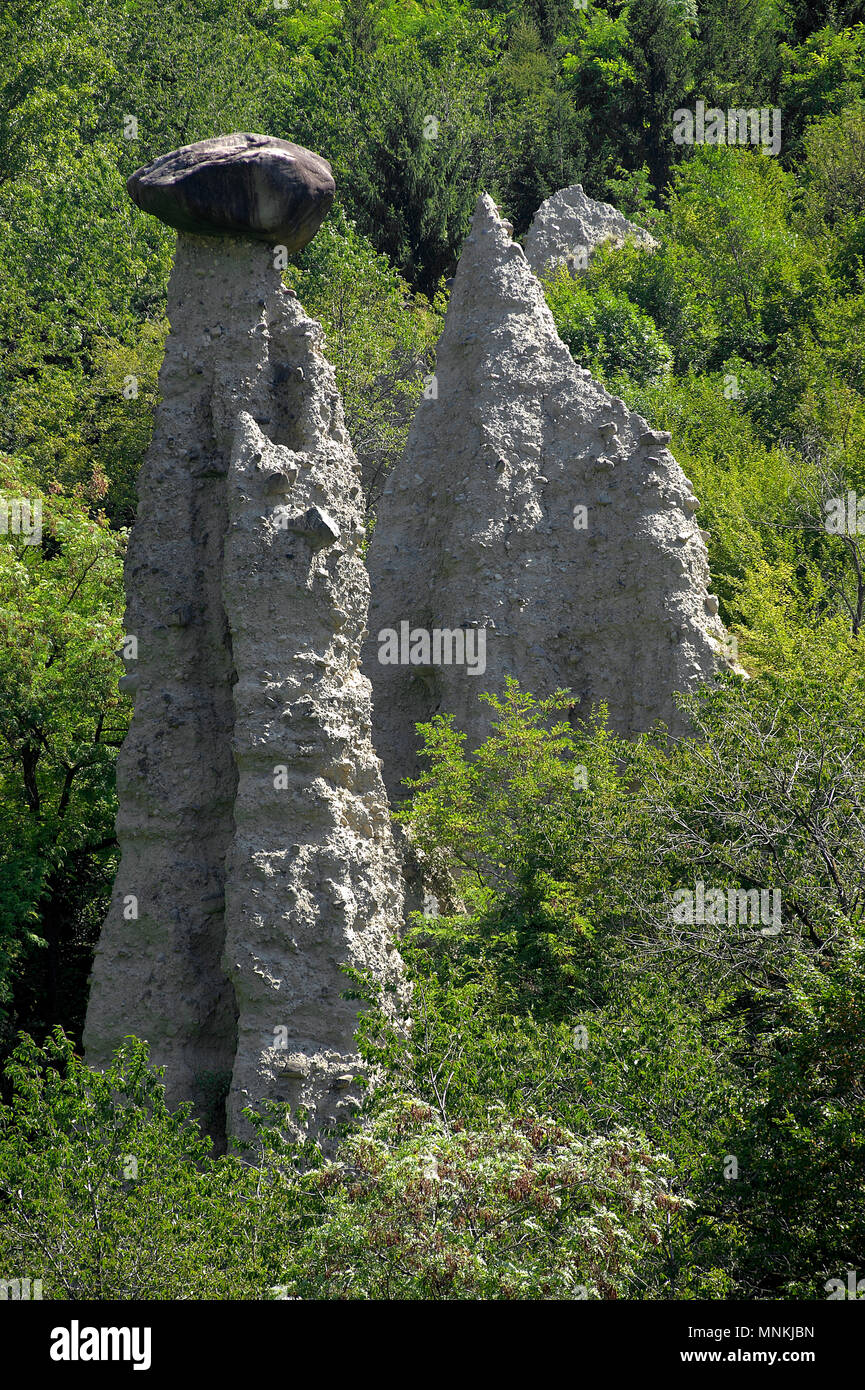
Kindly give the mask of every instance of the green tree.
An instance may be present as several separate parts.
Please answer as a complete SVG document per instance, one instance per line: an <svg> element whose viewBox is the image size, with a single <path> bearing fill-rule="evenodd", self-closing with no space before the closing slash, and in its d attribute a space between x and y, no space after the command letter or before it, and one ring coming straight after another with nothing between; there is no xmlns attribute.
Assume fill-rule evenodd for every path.
<svg viewBox="0 0 865 1390"><path fill-rule="evenodd" d="M651 1152L639 1136L622 1130L604 1139L583 1142L556 1122L532 1114L516 1119L494 1109L481 1129L444 1124L431 1107L409 1098L379 1116L369 1132L349 1140L338 1163L321 1168L306 1181L326 1196L327 1216L300 1249L286 1276L289 1296L376 1299L558 1299L622 1297L632 1291L641 1259L660 1242L665 1215L682 1209L682 1201L668 1189L669 1165L664 1156Z"/></svg>
<svg viewBox="0 0 865 1390"><path fill-rule="evenodd" d="M695 47L695 92L706 101L707 106L717 106L723 109L775 106L781 65L779 40L784 33L784 17L776 0L699 0L699 42Z"/></svg>
<svg viewBox="0 0 865 1390"><path fill-rule="evenodd" d="M831 1280L839 1280L847 1297L847 1272L852 1269L861 1277L861 1254L865 1237L865 1094L862 1081L865 1064L865 1001L861 935L823 970L803 968L782 1009L776 1026L762 1048L764 1062L739 1128L730 1135L729 1147L736 1160L735 1180L723 1180L717 1170L701 1201L704 1213L695 1230L696 1259L724 1264L730 1272L736 1297L824 1299L832 1292Z"/></svg>
<svg viewBox="0 0 865 1390"><path fill-rule="evenodd" d="M61 1020L76 1034L82 1026L91 956L116 866L114 760L128 722L128 702L116 689L120 664L115 654L121 635L123 537L86 513L80 500L66 498L57 490L43 495L5 462L0 493L4 514L22 497L42 510L42 543L30 544L24 535L4 534L0 548L0 814L3 830L0 858L0 982L4 1045L18 1026L44 1029Z"/></svg>
<svg viewBox="0 0 865 1390"><path fill-rule="evenodd" d="M431 297L441 278L453 268L474 207L480 170L479 141L475 133L479 115L473 108L473 94L459 73L440 78L425 74L408 51L381 59L370 72L363 128L358 130L359 146L344 173L346 199L359 228L381 252L387 255L414 288Z"/></svg>
<svg viewBox="0 0 865 1390"><path fill-rule="evenodd" d="M780 54L783 67L780 84L779 100L784 116L784 155L787 162L798 159L801 153L801 140L808 121L830 114L838 114L842 109L865 96L865 25L860 23L847 29L831 21L804 39L797 47L781 43Z"/></svg>
<svg viewBox="0 0 865 1390"><path fill-rule="evenodd" d="M658 379L670 371L673 355L651 318L622 294L601 283L593 287L572 276L563 267L545 282L545 294L553 314L559 335L578 363L591 365L596 374L606 376L620 371L641 385Z"/></svg>
<svg viewBox="0 0 865 1390"><path fill-rule="evenodd" d="M520 17L511 29L506 49L491 79L493 108L496 114L495 137L488 159L497 193L520 233L527 229L540 203L555 191L583 178L587 147L585 115L576 111L560 80L554 55L544 46L538 27Z"/></svg>
<svg viewBox="0 0 865 1390"><path fill-rule="evenodd" d="M146 1045L129 1038L119 1049L104 1074L85 1067L63 1031L57 1028L42 1049L25 1036L18 1045L5 1073L13 1091L8 1105L0 1105L0 1253L4 1271L20 1270L43 1281L43 1298L109 1300L266 1297L285 1261L294 1219L290 1182L273 1166L261 1172L237 1158L213 1159L208 1141L182 1107L174 1114L167 1110L159 1072L149 1065Z"/></svg>
<svg viewBox="0 0 865 1390"><path fill-rule="evenodd" d="M647 163L655 186L659 192L666 185L675 147L671 139L673 111L686 104L692 90L697 18L697 0L631 0L628 10L629 47L635 75L635 87L631 89L632 101L627 117L635 142L634 163Z"/></svg>
<svg viewBox="0 0 865 1390"><path fill-rule="evenodd" d="M365 495L370 506L377 503L387 472L401 452L426 373L431 370L434 347L442 323L443 305L438 298L431 305L423 296L414 294L385 256L377 253L338 206L287 276L307 311L322 322L326 336L325 350L335 366L350 436L361 464Z"/></svg>

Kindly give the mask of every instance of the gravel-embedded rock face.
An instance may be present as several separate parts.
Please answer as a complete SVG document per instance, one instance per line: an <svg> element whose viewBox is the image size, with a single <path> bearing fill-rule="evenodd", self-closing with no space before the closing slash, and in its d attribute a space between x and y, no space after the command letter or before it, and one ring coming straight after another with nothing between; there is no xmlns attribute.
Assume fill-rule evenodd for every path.
<svg viewBox="0 0 865 1390"><path fill-rule="evenodd" d="M239 777L234 806L234 834L227 857L225 969L234 986L239 1012L229 1120L233 1134L242 1130L241 1109L263 1098L287 1100L310 1111L312 1131L349 1116L358 1099L352 1081L357 1004L340 997L351 985L340 965L369 972L399 992L399 961L394 941L403 903L378 759L372 749L369 681L359 672L360 643L365 627L370 587L360 548L364 536L358 466L345 433L331 369L303 339L316 324L298 317L293 358L304 367L304 428L295 432L294 447L270 444L250 414L240 417L228 479L228 514L222 587L236 666L234 751Z"/></svg>
<svg viewBox="0 0 865 1390"><path fill-rule="evenodd" d="M551 265L565 264L574 271L585 268L594 250L608 239L621 246L629 237L650 248L658 244L646 231L628 220L611 205L591 198L577 184L559 191L546 200L537 211L525 239L525 253L531 269L539 276Z"/></svg>
<svg viewBox="0 0 865 1390"><path fill-rule="evenodd" d="M607 701L613 727L629 735L659 720L681 727L672 692L689 689L715 672L726 639L710 584L705 539L695 518L698 502L668 447L670 441L577 366L559 337L538 281L488 196L481 196L457 272L437 357L434 394L419 405L403 457L386 486L368 556L373 596L363 665L374 686L374 739L391 798L402 798L401 779L418 774L414 723L450 711L476 746L489 730L490 707L477 699L481 691L503 692L507 675L538 697L568 687L579 715L594 701Z"/></svg>
<svg viewBox="0 0 865 1390"><path fill-rule="evenodd" d="M333 203L335 184L329 163L310 150L287 141L258 134L234 133L184 146L135 171L127 181L128 192L137 206L177 229L199 235L241 235L285 246L288 254L296 252L312 239Z"/></svg>
<svg viewBox="0 0 865 1390"><path fill-rule="evenodd" d="M191 1098L217 1134L226 1092L230 1131L239 1132L242 1106L271 1098L309 1107L309 1134L350 1107L356 1059L352 1035L357 1005L339 998L348 983L339 965L368 969L381 981L398 984L400 961L393 942L401 913L401 893L377 757L370 742L369 684L357 668L368 603L359 470L345 428L333 370L321 354L322 331L282 285L271 250L251 240L180 235L169 292L170 334L160 378L161 403L139 485L140 504L126 562L127 631L139 644L123 682L135 695L135 716L118 760L120 868L95 960L85 1034L87 1061L100 1066L127 1033L148 1039L173 1104Z"/></svg>

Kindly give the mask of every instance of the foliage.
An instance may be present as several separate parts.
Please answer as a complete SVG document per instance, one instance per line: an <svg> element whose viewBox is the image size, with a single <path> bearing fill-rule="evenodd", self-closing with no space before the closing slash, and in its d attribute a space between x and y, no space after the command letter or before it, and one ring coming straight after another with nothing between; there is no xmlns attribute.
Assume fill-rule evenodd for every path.
<svg viewBox="0 0 865 1390"><path fill-rule="evenodd" d="M666 1161L625 1130L586 1143L550 1119L530 1114L516 1120L497 1106L482 1129L446 1126L427 1105L407 1098L346 1144L338 1163L324 1165L308 1181L326 1197L327 1218L300 1248L287 1279L288 1296L377 1299L558 1299L622 1297L631 1289L641 1254L660 1243L664 1214L680 1210L681 1200L668 1190Z"/></svg>
<svg viewBox="0 0 865 1390"><path fill-rule="evenodd" d="M374 505L380 495L386 473L402 451L412 414L423 388L423 375L430 369L435 340L441 327L443 305L438 297L432 305L421 295L413 295L384 255L378 254L338 207L289 273L289 281L309 313L320 320L326 332L325 349L337 366L337 383L343 400L347 426L361 465L367 501Z"/></svg>
<svg viewBox="0 0 865 1390"><path fill-rule="evenodd" d="M705 1195L705 1215L695 1235L731 1273L743 1298L826 1298L829 1279L846 1280L847 1270L859 1268L865 1235L865 1092L863 1086L865 1003L861 935L837 955L827 970L804 968L765 1047L766 1063L747 1114L729 1144L737 1159L737 1178L723 1181L717 1172Z"/></svg>
<svg viewBox="0 0 865 1390"><path fill-rule="evenodd" d="M619 744L600 725L575 732L555 718L564 701L537 702L511 686L488 740L471 756L446 717L420 727L430 764L405 815L421 845L445 846L469 908L468 916L418 919L419 1034L403 1045L370 1035L373 1056L447 1115L462 1114L472 1094L498 1093L515 1113L536 1093L579 1132L604 1131L614 1119L638 1123L651 1144L660 1133L696 1208L661 1254L679 1297L725 1287L748 1297L814 1296L815 1269L832 1278L851 1261L864 1210L860 1167L861 1087L855 1077L860 1044L863 779L861 748L865 672L858 643L835 618L818 634L779 637L777 609L755 610L752 638L765 672L748 682L725 681L684 701L695 735L674 744L653 737ZM698 882L747 908L745 916L709 912L701 922L673 912L679 891L696 892ZM823 1208L830 1145L841 1155L831 1186L840 1195L830 1214ZM753 890L768 892L771 914L754 918ZM585 790L572 787L576 759L589 771ZM729 1155L738 1161L743 1180L730 1184ZM568 1030L584 1034L569 1046Z"/></svg>
<svg viewBox="0 0 865 1390"><path fill-rule="evenodd" d="M780 51L783 67L779 93L786 125L785 148L789 154L798 155L802 132L809 121L841 110L862 97L865 78L865 25L859 23L850 28L829 23L811 33L795 48L782 43Z"/></svg>
<svg viewBox="0 0 865 1390"><path fill-rule="evenodd" d="M84 1066L59 1028L40 1050L31 1039L22 1038L7 1069L15 1090L10 1105L0 1107L0 1265L43 1281L44 1298L105 1299L262 1298L280 1270L286 1228L293 1221L289 1181L274 1170L263 1173L235 1158L212 1159L208 1142L184 1112L168 1113L158 1073L149 1066L146 1046L131 1039L121 1047L107 1072L95 1072Z"/></svg>
<svg viewBox="0 0 865 1390"><path fill-rule="evenodd" d="M22 1027L49 1042L21 1041L6 1084L15 1096L0 1112L0 1252L4 1268L43 1279L48 1297L428 1298L674 1297L814 1298L860 1259L863 1240L862 1142L863 662L865 547L860 532L826 530L832 499L865 494L865 34L856 0L643 0L575 6L563 0L157 0L7 0L0 32L0 504L42 503L41 545L5 527L0 548L0 1051ZM359 1129L328 1164L281 1141L278 1116L255 1117L260 1152L215 1159L187 1115L170 1115L142 1044L127 1042L104 1078L76 1058L90 957L115 866L113 764L130 711L118 691L122 553L156 401L173 233L132 206L123 184L134 168L173 147L232 129L260 130L318 148L334 165L340 202L286 279L322 323L373 509L433 360L445 295L478 192L488 190L522 234L543 198L578 180L653 232L656 249L601 247L583 274L552 276L544 287L563 341L613 391L662 429L699 498L715 589L749 675L696 691L685 703L694 737L614 738L601 708L579 723L565 693L509 691L491 700L492 734L471 756L447 711L420 731L429 761L404 815L421 848L448 860L466 909L447 917L418 915L402 949L413 988L412 1029L397 1035L379 1008L364 1016L358 1043L375 1078ZM675 145L671 113L696 101L782 110L781 157L756 149ZM671 902L698 882L781 893L782 929L673 919Z"/></svg>
<svg viewBox="0 0 865 1390"><path fill-rule="evenodd" d="M24 534L5 533L0 548L0 821L3 830L0 854L0 996L4 1041L20 1026L46 1028L60 1018L72 1028L81 1027L90 956L115 869L113 763L128 722L127 701L116 690L120 664L114 654L120 639L122 536L84 510L84 497L66 498L58 489L42 494L7 460L2 466L0 497L5 515L12 515L13 502L27 498L32 509L41 506L42 544L30 544Z"/></svg>
<svg viewBox="0 0 865 1390"><path fill-rule="evenodd" d="M591 366L599 376L625 372L631 380L642 385L656 380L669 372L672 362L672 353L651 318L622 294L601 283L590 288L561 268L545 283L545 292L560 336L577 362Z"/></svg>

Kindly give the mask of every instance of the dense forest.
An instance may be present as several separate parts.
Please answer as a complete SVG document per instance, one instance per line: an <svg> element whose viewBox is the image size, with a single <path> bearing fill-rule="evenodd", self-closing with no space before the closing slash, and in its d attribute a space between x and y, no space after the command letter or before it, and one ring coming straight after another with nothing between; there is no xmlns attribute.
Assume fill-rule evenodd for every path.
<svg viewBox="0 0 865 1390"><path fill-rule="evenodd" d="M865 1267L865 111L865 24L858 0L6 0L0 20L0 823L0 1271L42 1278L46 1298L561 1299L826 1299L828 1282ZM174 233L132 206L124 182L135 168L182 144L235 130L267 133L309 146L332 162L338 190L335 210L284 277L321 324L369 491L369 527L434 358L452 277L479 191L488 190L522 235L543 199L576 181L650 231L658 247L602 248L582 274L552 273L544 286L560 335L578 362L662 430L699 496L715 589L748 679L730 675L683 698L694 736L616 738L601 707L575 728L563 694L512 688L494 703L494 733L473 755L448 716L421 728L427 767L399 814L420 846L452 871L465 911L415 918L401 947L414 988L410 1035L396 1034L369 981L346 981L369 999L358 1043L372 1078L361 1121L330 1158L284 1141L278 1112L258 1116L259 1152L217 1156L189 1115L168 1113L143 1043L129 1041L103 1076L79 1058L89 969L116 868L114 762L132 711L122 675L123 555L154 415ZM779 112L781 146L676 143L674 113L696 103ZM697 882L780 893L781 930L677 919L669 904ZM21 498L41 517L41 544L27 531Z"/></svg>

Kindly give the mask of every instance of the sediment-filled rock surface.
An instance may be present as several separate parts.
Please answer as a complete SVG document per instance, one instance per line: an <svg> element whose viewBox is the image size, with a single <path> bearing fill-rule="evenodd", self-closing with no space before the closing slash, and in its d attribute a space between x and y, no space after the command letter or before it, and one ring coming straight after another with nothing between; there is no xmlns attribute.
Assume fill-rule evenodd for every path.
<svg viewBox="0 0 865 1390"><path fill-rule="evenodd" d="M312 1133L349 1106L356 1061L351 1034L358 1006L342 999L342 963L369 970L382 982L399 978L393 937L400 915L400 892L378 763L370 742L369 685L357 668L369 594L362 552L360 473L347 436L333 371L321 353L321 330L284 287L271 249L251 239L180 234L170 285L168 336L153 441L139 479L139 509L126 560L127 631L138 643L123 683L134 692L135 713L118 761L120 868L94 964L85 1035L88 1062L103 1065L124 1035L145 1037L164 1073L170 1103L191 1099L217 1135L227 1093L230 1128L241 1129L240 1109L268 1098L306 1105L310 1118L297 1132Z"/></svg>
<svg viewBox="0 0 865 1390"><path fill-rule="evenodd" d="M724 656L725 635L710 588L705 538L696 519L698 500L662 435L576 365L558 335L538 280L488 195L481 196L460 261L438 350L434 385L417 410L403 455L384 491L368 556L373 594L364 667L374 687L374 739L392 799L403 797L402 779L419 773L415 723L448 711L476 746L489 730L490 707L477 699L481 691L503 692L508 675L539 697L562 687L572 690L576 715L605 700L614 729L629 735L663 719L673 730L681 726L673 695L711 676Z"/></svg>

